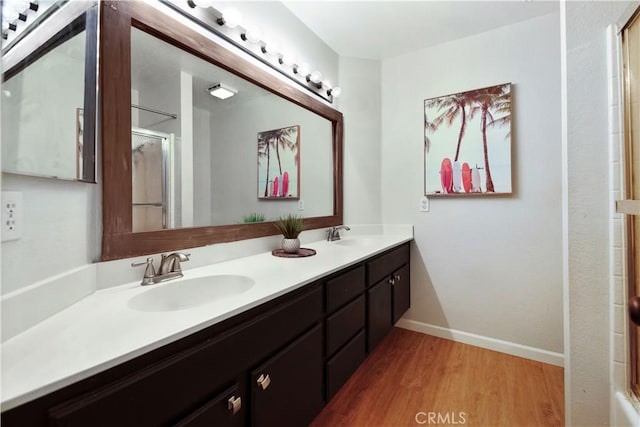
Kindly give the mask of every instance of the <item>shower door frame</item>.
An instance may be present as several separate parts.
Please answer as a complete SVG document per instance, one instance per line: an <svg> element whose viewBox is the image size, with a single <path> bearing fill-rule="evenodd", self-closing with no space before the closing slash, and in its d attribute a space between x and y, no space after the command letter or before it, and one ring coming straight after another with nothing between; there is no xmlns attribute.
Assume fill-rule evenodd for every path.
<svg viewBox="0 0 640 427"><path fill-rule="evenodd" d="M175 219L172 207L173 206L172 195L174 188L172 181L172 175L170 172L173 168L173 158L172 154L173 138L173 134L142 128L132 127L131 133L133 143L133 135L135 134L147 137L154 137L161 140L162 160L161 170L162 178L162 229L174 228L175 223ZM135 206L157 206L157 204L134 203L132 199L132 211ZM133 166L132 168L132 177L133 175Z"/></svg>

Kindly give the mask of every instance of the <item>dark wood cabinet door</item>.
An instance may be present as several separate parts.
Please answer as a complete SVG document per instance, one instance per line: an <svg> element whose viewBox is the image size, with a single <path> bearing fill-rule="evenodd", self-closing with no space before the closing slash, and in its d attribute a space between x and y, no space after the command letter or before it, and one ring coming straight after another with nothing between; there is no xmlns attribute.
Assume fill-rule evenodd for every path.
<svg viewBox="0 0 640 427"><path fill-rule="evenodd" d="M392 295L393 299L393 319L392 323L395 324L410 307L410 269L408 264L397 271L393 273L393 287L392 285L393 293Z"/></svg>
<svg viewBox="0 0 640 427"><path fill-rule="evenodd" d="M319 324L252 372L250 376L252 392L252 426L257 427L300 427L307 426L314 418L324 405L323 391L323 336L322 325Z"/></svg>
<svg viewBox="0 0 640 427"><path fill-rule="evenodd" d="M368 310L367 314L368 322L367 346L368 352L372 351L377 345L391 329L393 325L392 320L392 292L391 288L390 277L387 277L373 286L367 291L368 297Z"/></svg>
<svg viewBox="0 0 640 427"><path fill-rule="evenodd" d="M363 329L327 362L326 369L326 389L327 401L333 397L342 386L362 363L366 356L365 333Z"/></svg>
<svg viewBox="0 0 640 427"><path fill-rule="evenodd" d="M246 403L246 399L242 399L240 389L238 384L234 384L233 386L216 396L192 414L180 422L175 425L175 427L209 427L213 426L220 427L240 427L244 425L246 409L242 406Z"/></svg>

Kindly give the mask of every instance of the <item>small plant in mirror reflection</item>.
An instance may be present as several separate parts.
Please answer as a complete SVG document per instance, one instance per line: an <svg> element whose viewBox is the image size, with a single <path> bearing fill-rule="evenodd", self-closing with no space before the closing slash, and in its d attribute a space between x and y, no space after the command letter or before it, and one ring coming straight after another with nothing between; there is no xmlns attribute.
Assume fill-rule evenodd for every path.
<svg viewBox="0 0 640 427"><path fill-rule="evenodd" d="M258 213L252 213L243 217L243 222L246 223L253 223L264 222L265 218L264 214Z"/></svg>
<svg viewBox="0 0 640 427"><path fill-rule="evenodd" d="M303 217L289 214L286 216L282 216L277 219L274 223L279 232L283 234L284 238L289 239L296 239L303 230L304 226Z"/></svg>

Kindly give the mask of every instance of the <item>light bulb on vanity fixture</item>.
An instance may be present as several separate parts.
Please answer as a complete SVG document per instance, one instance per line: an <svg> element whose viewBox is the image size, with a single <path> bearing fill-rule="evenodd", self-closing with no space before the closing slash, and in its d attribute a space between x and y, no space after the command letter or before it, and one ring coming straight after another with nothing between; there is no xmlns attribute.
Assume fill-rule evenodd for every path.
<svg viewBox="0 0 640 427"><path fill-rule="evenodd" d="M316 70L307 75L306 78L307 82L314 85L315 87L320 88L322 87L322 82L323 76L321 72Z"/></svg>
<svg viewBox="0 0 640 427"><path fill-rule="evenodd" d="M226 9L222 14L221 18L218 18L216 22L220 25L225 25L230 28L234 28L241 24L242 18L241 14L237 10L233 9Z"/></svg>
<svg viewBox="0 0 640 427"><path fill-rule="evenodd" d="M222 100L227 99L237 94L237 90L234 89L222 84L223 83L218 83L208 88L208 92L213 96L217 98Z"/></svg>
<svg viewBox="0 0 640 427"><path fill-rule="evenodd" d="M252 43L256 43L260 42L262 36L262 32L260 28L256 26L250 25L242 32L241 37L243 41L248 41Z"/></svg>
<svg viewBox="0 0 640 427"><path fill-rule="evenodd" d="M307 76L309 72L310 66L306 63L303 63L299 64L295 64L293 67L293 72L296 74L303 76Z"/></svg>
<svg viewBox="0 0 640 427"><path fill-rule="evenodd" d="M10 24L14 22L20 17L20 13L17 11L7 3L3 3L2 9L3 21L10 23Z"/></svg>
<svg viewBox="0 0 640 427"><path fill-rule="evenodd" d="M30 7L31 2L27 0L7 0L3 3L7 4L21 15L25 15L27 11L31 8ZM26 20L26 16L25 16L25 20Z"/></svg>
<svg viewBox="0 0 640 427"><path fill-rule="evenodd" d="M203 8L207 8L212 7L213 3L213 0L188 0L188 5L192 8L198 7Z"/></svg>
<svg viewBox="0 0 640 427"><path fill-rule="evenodd" d="M342 89L339 87L334 87L327 90L327 95L330 96L335 99L339 98L342 94Z"/></svg>
<svg viewBox="0 0 640 427"><path fill-rule="evenodd" d="M279 54L280 48L280 44L276 41L271 41L269 42L265 42L263 46L261 47L261 51L265 54L269 54L274 56L278 56Z"/></svg>

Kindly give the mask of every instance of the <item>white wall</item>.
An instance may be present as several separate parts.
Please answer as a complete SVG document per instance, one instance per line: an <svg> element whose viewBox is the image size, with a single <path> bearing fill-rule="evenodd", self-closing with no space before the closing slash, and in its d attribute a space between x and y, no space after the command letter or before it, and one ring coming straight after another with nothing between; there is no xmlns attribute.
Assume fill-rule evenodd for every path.
<svg viewBox="0 0 640 427"><path fill-rule="evenodd" d="M412 306L405 318L415 328L425 332L472 337L488 347L494 339L527 347L527 356L545 358L551 352L551 362L560 363L563 349L562 320L562 272L560 74L559 15L555 13L383 61L382 74L382 222L387 223L414 223L415 242L412 261ZM512 157L513 195L506 197L468 198L432 198L429 213L418 213L418 202L423 193L423 99L507 82L513 82Z"/></svg>
<svg viewBox="0 0 640 427"><path fill-rule="evenodd" d="M340 57L340 85L344 90L340 102L340 109L344 116L344 147L343 151L344 173L344 224L380 224L382 219L380 186L381 182L381 91L381 65L379 61Z"/></svg>
<svg viewBox="0 0 640 427"><path fill-rule="evenodd" d="M21 191L23 195L23 236L20 240L10 241L2 243L2 295L60 273L89 263L98 258L100 253L96 251L100 240L101 232L100 192L97 185L77 182L63 181L6 174L2 174L2 191Z"/></svg>
<svg viewBox="0 0 640 427"><path fill-rule="evenodd" d="M568 325L565 337L565 355L566 423L574 425L603 425L609 423L609 344L610 334L609 311L610 304L609 283L609 233L610 207L608 201L610 186L615 182L608 179L608 115L610 102L607 97L608 86L606 29L608 25L615 24L632 2L566 2L563 29L566 73L563 77L566 90L566 134L564 143L567 157L566 172L565 241L567 257L565 284L565 321Z"/></svg>

